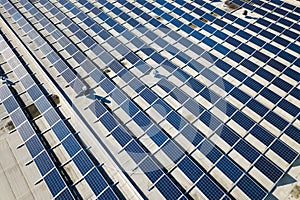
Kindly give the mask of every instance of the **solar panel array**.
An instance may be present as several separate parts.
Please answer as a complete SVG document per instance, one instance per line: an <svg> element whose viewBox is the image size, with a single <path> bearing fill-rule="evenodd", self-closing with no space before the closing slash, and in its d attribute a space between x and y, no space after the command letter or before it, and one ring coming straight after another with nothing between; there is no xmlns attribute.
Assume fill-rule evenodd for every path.
<svg viewBox="0 0 300 200"><path fill-rule="evenodd" d="M13 52L0 34L1 47L0 54L3 55L10 68L15 74L18 79L23 85L24 89L28 94L41 115L43 116L53 132L76 166L98 199L106 199L107 194L112 199L118 199L103 176L78 142L61 117L42 92ZM2 85L0 92L0 98L14 125L14 126L19 133L32 158L40 172L41 176L48 186L53 197L60 199L75 199L64 181L58 172L58 170L53 163L45 148L25 115L7 85Z"/></svg>
<svg viewBox="0 0 300 200"><path fill-rule="evenodd" d="M3 104L11 119L14 126L19 133L32 158L39 170L49 189L50 189L53 196L59 199L63 197L69 198L73 198L73 197L59 173L57 168L55 166L46 150L38 138L23 112L18 103L9 89L6 85L0 87L1 101Z"/></svg>
<svg viewBox="0 0 300 200"><path fill-rule="evenodd" d="M140 170L151 184L148 188L138 188L142 191L157 189L164 199L178 199L199 198L198 193L209 199L229 199L234 198L265 199L273 190L276 185L299 156L300 144L299 130L300 76L300 39L299 32L300 8L278 0L263 1L259 0L244 1L236 0L231 1L237 8L250 10L254 17L242 17L218 7L214 3L202 0L188 1L178 0L134 1L118 0L78 1L68 0L8 1L0 0L1 4L13 21L23 32L22 37L28 37L36 47L32 52L39 51L43 56L36 58L47 62L43 68L55 67L57 75L52 77L59 87L65 88L65 85L56 79L61 76L77 95L83 94L90 87L113 102L95 100L87 106L86 110L92 114L94 121L89 123L99 125L104 143L110 143L112 139L117 145L118 154L126 153L136 166L132 171ZM113 198L117 197L65 124L30 77L26 70L16 67L17 58L7 61L12 68L37 107L61 142L97 197ZM10 107L4 102L9 114L18 107ZM15 126L23 122L11 116ZM23 10L17 10L16 5L22 6ZM7 88L2 91L5 96ZM50 191L52 186L48 184Z"/></svg>

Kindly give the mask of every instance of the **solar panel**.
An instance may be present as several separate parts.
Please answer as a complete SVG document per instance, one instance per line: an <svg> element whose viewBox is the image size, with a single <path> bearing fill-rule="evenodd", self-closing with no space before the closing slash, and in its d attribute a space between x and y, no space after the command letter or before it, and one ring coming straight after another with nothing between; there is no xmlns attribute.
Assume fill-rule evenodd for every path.
<svg viewBox="0 0 300 200"><path fill-rule="evenodd" d="M81 151L75 155L72 160L73 160L73 161L78 168L82 175L87 175L85 174L93 168L93 164L86 154L85 153L84 151Z"/></svg>
<svg viewBox="0 0 300 200"><path fill-rule="evenodd" d="M168 138L158 127L153 125L153 126L150 127L146 132L146 133L153 141L154 142L159 146L160 146L165 143L168 139Z"/></svg>
<svg viewBox="0 0 300 200"><path fill-rule="evenodd" d="M262 199L266 196L266 192L259 186L253 182L249 176L246 175L245 174L237 184L238 187L244 192L245 192L248 197L252 199Z"/></svg>
<svg viewBox="0 0 300 200"><path fill-rule="evenodd" d="M112 131L118 124L118 122L108 113L103 114L105 115L101 115L103 116L99 119L108 131Z"/></svg>
<svg viewBox="0 0 300 200"><path fill-rule="evenodd" d="M49 187L49 189L51 193L54 197L60 193L66 186L64 182L59 174L57 170L54 169L44 177L44 179L46 183Z"/></svg>
<svg viewBox="0 0 300 200"><path fill-rule="evenodd" d="M157 181L163 174L159 167L149 158L145 158L139 165L139 166L141 169L147 176L151 181L153 183Z"/></svg>
<svg viewBox="0 0 300 200"><path fill-rule="evenodd" d="M51 108L51 105L48 101L46 97L43 96L39 98L35 103L36 107L37 107L41 114L43 113L50 108Z"/></svg>
<svg viewBox="0 0 300 200"><path fill-rule="evenodd" d="M8 113L11 113L18 108L19 108L19 106L14 97L12 96L11 96L7 98L3 101L3 103Z"/></svg>
<svg viewBox="0 0 300 200"><path fill-rule="evenodd" d="M69 68L67 69L63 72L62 72L61 76L65 79L67 83L70 83L76 79L76 76Z"/></svg>
<svg viewBox="0 0 300 200"><path fill-rule="evenodd" d="M277 182L279 179L283 174L282 170L281 170L278 168L266 158L262 156L258 160L255 164L255 168L256 167L273 182Z"/></svg>
<svg viewBox="0 0 300 200"><path fill-rule="evenodd" d="M23 123L27 120L26 117L22 111L21 108L19 108L14 111L15 112L10 113L11 118L15 128L16 127L17 127Z"/></svg>
<svg viewBox="0 0 300 200"><path fill-rule="evenodd" d="M111 133L112 135L122 147L123 147L130 142L132 138L128 135L124 129L120 127L118 127L114 129Z"/></svg>
<svg viewBox="0 0 300 200"><path fill-rule="evenodd" d="M29 95L32 99L34 101L41 97L43 95L39 88L37 87L39 86L34 85L27 90L27 91Z"/></svg>
<svg viewBox="0 0 300 200"><path fill-rule="evenodd" d="M39 153L43 151L44 148L37 136L33 136L35 137L32 137L25 142L25 144L32 158L36 157Z"/></svg>
<svg viewBox="0 0 300 200"><path fill-rule="evenodd" d="M195 182L202 176L203 172L204 171L200 171L198 167L187 157L185 157L177 164L178 168L180 168L183 172L191 181Z"/></svg>
<svg viewBox="0 0 300 200"><path fill-rule="evenodd" d="M48 172L54 168L54 166L51 160L46 152L45 151L43 152L37 156L34 160L42 176L46 175Z"/></svg>
<svg viewBox="0 0 300 200"><path fill-rule="evenodd" d="M47 111L43 113L43 115L49 125L51 126L57 123L60 118L58 114L56 113L55 109L51 107L51 108L47 110Z"/></svg>
<svg viewBox="0 0 300 200"><path fill-rule="evenodd" d="M18 127L18 131L23 141L27 141L28 139L34 135L35 135L35 132L32 127L28 121L27 121Z"/></svg>
<svg viewBox="0 0 300 200"><path fill-rule="evenodd" d="M209 178L207 176L203 176L197 183L197 187L200 188L201 192L208 198L211 199L215 198L220 199L224 196L224 194L220 188Z"/></svg>
<svg viewBox="0 0 300 200"><path fill-rule="evenodd" d="M232 163L228 158L224 156L224 157L221 158L220 162L218 162L216 166L229 178L232 182L236 182L243 174L242 170L241 170Z"/></svg>
<svg viewBox="0 0 300 200"><path fill-rule="evenodd" d="M165 176L163 176L155 185L157 188L166 199L177 199L182 195L179 189Z"/></svg>
<svg viewBox="0 0 300 200"><path fill-rule="evenodd" d="M98 196L104 189L108 187L107 183L106 182L103 178L99 173L96 168L93 168L86 176L86 180L87 182L90 186L96 196Z"/></svg>
<svg viewBox="0 0 300 200"><path fill-rule="evenodd" d="M78 143L75 138L71 135L69 135L69 136L65 138L62 142L62 144L66 150L70 157L72 157L80 151L81 149L80 145Z"/></svg>

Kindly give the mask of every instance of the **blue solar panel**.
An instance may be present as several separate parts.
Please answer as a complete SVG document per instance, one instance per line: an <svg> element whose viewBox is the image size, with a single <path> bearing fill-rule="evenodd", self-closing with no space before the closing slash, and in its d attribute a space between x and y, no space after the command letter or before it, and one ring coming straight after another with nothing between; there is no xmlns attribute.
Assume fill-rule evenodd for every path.
<svg viewBox="0 0 300 200"><path fill-rule="evenodd" d="M76 75L69 69L67 69L60 75L68 82L66 83L70 83L76 79Z"/></svg>
<svg viewBox="0 0 300 200"><path fill-rule="evenodd" d="M62 191L66 186L64 182L61 177L57 171L58 170L53 170L43 178L48 186L51 193L54 197Z"/></svg>
<svg viewBox="0 0 300 200"><path fill-rule="evenodd" d="M160 148L165 152L165 153L175 164L178 163L179 160L183 158L184 154L185 155L183 151L181 151L178 147L173 141L169 140Z"/></svg>
<svg viewBox="0 0 300 200"><path fill-rule="evenodd" d="M122 127L118 127L114 129L111 133L112 135L122 147L123 147L131 141L132 139L130 135L126 133L126 132Z"/></svg>
<svg viewBox="0 0 300 200"><path fill-rule="evenodd" d="M163 174L163 173L159 167L148 157L149 158L144 159L139 165L140 168L146 175L151 181L153 183L157 181Z"/></svg>
<svg viewBox="0 0 300 200"><path fill-rule="evenodd" d="M99 174L99 171L95 168L89 172L85 177L85 178L87 182L90 186L96 196L98 196L104 189L108 187L108 186L106 182L103 177Z"/></svg>
<svg viewBox="0 0 300 200"><path fill-rule="evenodd" d="M185 102L183 106L189 110L190 112L196 116L199 116L204 110L204 109L200 104L195 101L191 99L189 99L189 100Z"/></svg>
<svg viewBox="0 0 300 200"><path fill-rule="evenodd" d="M147 130L152 123L151 122L149 118L142 112L138 112L132 119L136 122L139 127L144 130Z"/></svg>
<svg viewBox="0 0 300 200"><path fill-rule="evenodd" d="M59 115L57 113L54 109L54 108L51 107L51 108L44 113L43 114L44 117L49 125L51 126L57 123L60 119Z"/></svg>
<svg viewBox="0 0 300 200"><path fill-rule="evenodd" d="M123 66L119 63L116 61L114 61L110 63L109 66L115 73L117 73L123 69ZM128 57L127 60L129 60Z"/></svg>
<svg viewBox="0 0 300 200"><path fill-rule="evenodd" d="M203 171L198 168L196 164L191 161L188 157L184 157L178 164L178 168L180 168L183 172L192 182L196 182L201 176L203 173Z"/></svg>
<svg viewBox="0 0 300 200"><path fill-rule="evenodd" d="M120 107L132 118L139 110L139 109L132 101L128 100L124 102Z"/></svg>
<svg viewBox="0 0 300 200"><path fill-rule="evenodd" d="M14 125L14 127L17 127L26 121L27 119L24 114L19 107L18 109L11 113L10 116L12 121Z"/></svg>
<svg viewBox="0 0 300 200"><path fill-rule="evenodd" d="M204 87L204 85L194 79L192 79L192 78L188 80L186 84L196 92L199 93Z"/></svg>
<svg viewBox="0 0 300 200"><path fill-rule="evenodd" d="M20 81L22 84L26 89L33 85L34 84L35 84L33 80L30 75L26 75L21 79L20 80Z"/></svg>
<svg viewBox="0 0 300 200"><path fill-rule="evenodd" d="M207 140L204 140L202 144L199 146L198 147L198 148L202 154L204 154L212 163L216 163L222 155L222 154L212 143Z"/></svg>
<svg viewBox="0 0 300 200"><path fill-rule="evenodd" d="M132 89L138 93L142 91L145 87L145 85L139 80L135 78L133 79L129 82L128 83L128 84Z"/></svg>
<svg viewBox="0 0 300 200"><path fill-rule="evenodd" d="M112 131L118 124L118 122L112 117L110 113L106 113L99 119L108 131Z"/></svg>
<svg viewBox="0 0 300 200"><path fill-rule="evenodd" d="M199 118L203 123L211 129L214 130L221 125L221 121L219 120L211 114L209 112L205 111Z"/></svg>
<svg viewBox="0 0 300 200"><path fill-rule="evenodd" d="M50 170L54 168L54 166L51 160L46 152L45 151L43 152L37 156L34 160L42 176L46 175Z"/></svg>
<svg viewBox="0 0 300 200"><path fill-rule="evenodd" d="M272 181L276 183L283 174L283 171L281 170L277 167L271 162L266 158L262 156L257 161L254 166L257 168Z"/></svg>
<svg viewBox="0 0 300 200"><path fill-rule="evenodd" d="M231 146L232 146L238 141L239 137L237 134L226 126L221 126L216 130L216 134L217 134L225 141Z"/></svg>
<svg viewBox="0 0 300 200"><path fill-rule="evenodd" d="M263 189L254 182L252 180L249 176L245 175L239 180L241 181L238 181L237 186L251 199L263 199L266 195L266 193L264 189Z"/></svg>
<svg viewBox="0 0 300 200"><path fill-rule="evenodd" d="M154 142L159 146L161 146L168 138L165 134L165 133L161 131L158 127L153 125L153 126L150 127L146 132L146 133L153 141Z"/></svg>
<svg viewBox="0 0 300 200"><path fill-rule="evenodd" d="M94 165L93 164L87 155L84 151L83 149L82 151L81 151L74 156L72 160L73 160L73 161L78 168L82 175L86 175L86 173L92 169Z"/></svg>
<svg viewBox="0 0 300 200"><path fill-rule="evenodd" d="M33 85L34 86L30 87L27 91L29 95L32 99L34 101L36 100L43 95L39 88L37 87L39 86Z"/></svg>
<svg viewBox="0 0 300 200"><path fill-rule="evenodd" d="M95 69L89 74L90 76L90 77L98 83L104 79L105 77L105 76L100 70L96 69Z"/></svg>
<svg viewBox="0 0 300 200"><path fill-rule="evenodd" d="M223 156L219 162L218 162L216 166L233 182L236 182L243 174L242 170L239 169L228 157L224 156L224 158Z"/></svg>
<svg viewBox="0 0 300 200"><path fill-rule="evenodd" d="M161 115L165 117L171 110L171 109L165 102L160 99L158 99L154 102L153 107L160 115Z"/></svg>
<svg viewBox="0 0 300 200"><path fill-rule="evenodd" d="M150 104L152 104L156 99L157 101L158 97L154 95L152 91L147 88L145 88L140 94L140 95L144 100Z"/></svg>
<svg viewBox="0 0 300 200"><path fill-rule="evenodd" d="M184 127L187 123L182 117L175 112L173 111L171 111L168 115L167 117L166 115L166 120L174 127L179 131Z"/></svg>
<svg viewBox="0 0 300 200"><path fill-rule="evenodd" d="M70 130L67 127L62 120L59 120L52 128L53 131L60 141L64 139L66 136L70 134Z"/></svg>
<svg viewBox="0 0 300 200"><path fill-rule="evenodd" d="M254 126L255 123L251 120L246 118L246 116L241 112L236 112L232 117L233 121L234 120L242 127L246 130L248 130L253 126Z"/></svg>
<svg viewBox="0 0 300 200"><path fill-rule="evenodd" d="M276 140L270 147L270 149L276 153L288 163L292 163L297 156L297 153L293 150L291 149L282 142L280 140Z"/></svg>
<svg viewBox="0 0 300 200"><path fill-rule="evenodd" d="M299 130L298 128L297 130L297 128L293 126L289 126L285 131L286 134L297 142L300 143L300 138L298 134Z"/></svg>
<svg viewBox="0 0 300 200"><path fill-rule="evenodd" d="M178 188L172 183L170 179L165 176L163 176L156 184L156 186L157 188L166 199L178 199L182 194Z"/></svg>
<svg viewBox="0 0 300 200"><path fill-rule="evenodd" d="M191 127L193 126L187 125L181 132L183 136L187 138L187 140L191 142L194 146L196 146L201 142L203 141L204 137L193 128Z"/></svg>
<svg viewBox="0 0 300 200"><path fill-rule="evenodd" d="M17 109L19 106L14 97L12 96L11 96L7 98L3 101L3 103L8 113L10 113Z"/></svg>
<svg viewBox="0 0 300 200"><path fill-rule="evenodd" d="M69 189L66 189L63 191L57 196L56 197L55 199L58 200L73 199L74 198Z"/></svg>
<svg viewBox="0 0 300 200"><path fill-rule="evenodd" d="M73 135L69 135L69 136L65 138L62 142L62 144L65 149L69 155L71 157L72 157L76 154L81 150L81 147L76 140Z"/></svg>
<svg viewBox="0 0 300 200"><path fill-rule="evenodd" d="M92 103L89 107L92 112L96 117L97 118L101 117L107 110L99 101L94 101L96 102Z"/></svg>
<svg viewBox="0 0 300 200"><path fill-rule="evenodd" d="M38 155L41 151L43 151L44 148L39 140L37 136L33 136L35 137L32 137L25 142L25 144L32 158L33 158Z"/></svg>
<svg viewBox="0 0 300 200"><path fill-rule="evenodd" d="M163 89L166 93L169 93L174 87L175 86L170 83L165 79L162 79L156 84Z"/></svg>
<svg viewBox="0 0 300 200"><path fill-rule="evenodd" d="M205 196L209 199L221 199L224 194L220 188L209 178L207 176L203 176L196 184L197 186Z"/></svg>
<svg viewBox="0 0 300 200"><path fill-rule="evenodd" d="M22 124L22 125L18 127L18 131L23 141L26 141L27 140L34 135L35 135L35 132L32 127L28 121L26 121L26 122Z"/></svg>
<svg viewBox="0 0 300 200"><path fill-rule="evenodd" d="M145 158L147 154L144 151L136 142L137 141L131 141L125 148L125 150L133 160L136 163L138 163Z"/></svg>
<svg viewBox="0 0 300 200"><path fill-rule="evenodd" d="M258 151L257 151L246 142L244 140L240 140L236 145L234 148L235 148L235 150L245 157L250 163L253 163L259 156L260 155Z"/></svg>

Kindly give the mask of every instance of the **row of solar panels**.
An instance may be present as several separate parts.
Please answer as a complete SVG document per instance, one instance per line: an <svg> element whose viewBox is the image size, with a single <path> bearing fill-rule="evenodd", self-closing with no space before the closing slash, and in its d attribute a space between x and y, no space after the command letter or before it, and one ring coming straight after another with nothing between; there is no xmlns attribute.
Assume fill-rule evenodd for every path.
<svg viewBox="0 0 300 200"><path fill-rule="evenodd" d="M31 125L30 124L17 101L14 97L7 85L0 86L0 96L1 102L4 106L10 117L16 129L19 133L23 141L29 152L32 156L33 160L38 168L45 182L49 188L53 196L59 199L69 198L73 198L72 194L59 173L51 159L47 151L43 146Z"/></svg>
<svg viewBox="0 0 300 200"><path fill-rule="evenodd" d="M10 67L15 73L18 78L36 106L42 116L44 117L61 144L69 155L96 196L98 199L104 199L108 196L112 199L118 199L104 178L100 173L64 122L35 83L24 67L18 60L10 48L6 45L2 52ZM58 177L56 182L57 173L51 172L53 178L48 178L47 175L55 166L46 152L43 146L21 109L19 108L17 103L13 96L5 98L6 92L3 92L2 99L7 111L10 115L13 123L19 132L25 144L50 190L54 198L73 198L68 189L68 193L64 191L66 185L64 182L60 184L59 180L64 181Z"/></svg>
<svg viewBox="0 0 300 200"><path fill-rule="evenodd" d="M218 8L206 3L207 2L200 0L195 1L195 3L208 9L227 19L236 23L242 26L243 27L248 26L250 30L255 31L253 32L259 31L258 33L262 31L263 29L255 25L252 25L248 22L233 15L229 13L227 13ZM274 23L269 21L263 17L256 19L256 23L263 25L281 34L293 38L291 39L296 39L299 37L294 32ZM289 48L295 50L293 51L298 51L292 43L281 36L279 35L277 36L267 30L270 35L273 36L274 40L279 43L279 44L284 45L291 43L291 45Z"/></svg>
<svg viewBox="0 0 300 200"><path fill-rule="evenodd" d="M247 3L248 2L243 2L239 0L234 0L231 2L235 3L240 6L246 8L251 11L259 14L265 17L266 18L273 20L288 27L294 28L296 30L300 30L300 25L291 21L286 18L288 18L295 19L293 20L297 21L299 20L299 16L289 13L288 13L283 17L276 15L276 13L280 14L284 14L282 13L278 13L281 12L277 9L273 10L276 12L274 13L270 13L270 12L260 8L254 6ZM270 5L265 3L266 4L262 4L263 8L268 9L273 11L271 7L270 9ZM262 1L258 1L252 0L251 2L257 3ZM294 8L296 12L296 7L294 7ZM299 11L299 7L297 10Z"/></svg>
<svg viewBox="0 0 300 200"><path fill-rule="evenodd" d="M249 34L242 30L240 30L232 25L227 23L223 20L218 18L211 14L208 14L200 9L192 5L181 0L175 0L178 4L198 15L201 16L219 26L235 34L248 41L253 41L253 43L258 45L276 55L276 54L283 59L288 61L288 62L292 63L298 58L293 55L278 48L271 44L269 44L261 39ZM256 50L249 46L243 44L235 38L231 37L224 33L221 33L217 36L222 39L226 38L227 42L235 47L241 46L240 48L246 52L250 55L252 55L261 61L261 57L259 57L255 54ZM181 15L185 19L191 21L196 25L206 31L213 34L218 31L218 30L209 25L194 17L189 14L182 15L183 11L177 8L178 10L175 14ZM273 41L276 36L268 31L265 31L258 28L253 29L254 25L250 24L244 21L243 27L248 28L261 36L263 36ZM283 47L291 48L295 47L295 52L299 52L299 48L295 44L289 45L293 42L286 43L282 42L285 40L278 36L280 43ZM162 0L163 1L156 1L165 6L170 10L174 10L175 6L167 2ZM223 49L222 51L225 56L229 51L229 49ZM293 39L297 39L298 35L295 33ZM299 66L299 59L294 63ZM263 55L268 57L267 55L263 54ZM270 58L265 58L268 60Z"/></svg>
<svg viewBox="0 0 300 200"><path fill-rule="evenodd" d="M270 0L272 1L268 1L271 3L265 2L267 3L260 1L258 2L260 3L256 3L260 5L263 3L267 5L267 6L271 6L270 3L277 6L273 6L272 10L277 9L275 10L281 11L277 13L280 13L283 15L281 12L284 12L284 10L293 11L296 13L299 13L300 12L300 8L296 6L290 4L286 2L278 0ZM280 6L280 8L277 7Z"/></svg>
<svg viewBox="0 0 300 200"><path fill-rule="evenodd" d="M289 6L289 11L283 9L279 7L271 5L270 3L261 1L259 0L252 0L251 3L253 3L272 12L274 12L281 15L291 19L297 21L300 19L299 15L297 15L293 13L289 12L292 11L297 12L298 9L299 12L299 8L297 9L297 7L292 5L284 4L284 2L282 2L283 5L288 6ZM282 6L281 4L280 6Z"/></svg>

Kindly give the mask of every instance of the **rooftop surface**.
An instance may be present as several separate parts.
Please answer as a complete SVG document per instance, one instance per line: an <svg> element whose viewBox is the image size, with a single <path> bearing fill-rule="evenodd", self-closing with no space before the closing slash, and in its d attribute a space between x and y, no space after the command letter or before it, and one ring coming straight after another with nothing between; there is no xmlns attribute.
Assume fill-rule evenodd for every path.
<svg viewBox="0 0 300 200"><path fill-rule="evenodd" d="M272 0L239 0L223 1L197 0L193 1L173 0L134 0L30 0L0 0L0 138L0 199L213 199L300 199L300 130L300 11L299 2Z"/></svg>

